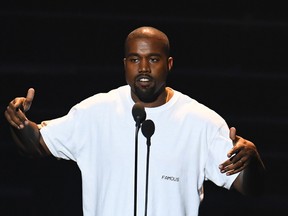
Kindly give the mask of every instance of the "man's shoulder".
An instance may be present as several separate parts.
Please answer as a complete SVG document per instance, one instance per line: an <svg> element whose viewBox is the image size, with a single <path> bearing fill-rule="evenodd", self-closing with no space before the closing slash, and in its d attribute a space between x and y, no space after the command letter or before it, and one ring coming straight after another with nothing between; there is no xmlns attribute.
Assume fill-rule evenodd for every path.
<svg viewBox="0 0 288 216"><path fill-rule="evenodd" d="M130 89L128 85L124 85L110 90L106 92L99 92L81 101L80 104L90 104L101 103L110 102L123 97L129 93L130 91Z"/></svg>

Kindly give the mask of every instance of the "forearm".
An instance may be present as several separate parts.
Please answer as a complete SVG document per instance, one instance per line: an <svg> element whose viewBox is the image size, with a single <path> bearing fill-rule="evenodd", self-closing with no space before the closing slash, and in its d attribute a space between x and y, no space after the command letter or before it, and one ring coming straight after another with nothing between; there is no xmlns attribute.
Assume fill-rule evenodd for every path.
<svg viewBox="0 0 288 216"><path fill-rule="evenodd" d="M235 183L234 187L240 192L245 195L256 195L262 193L260 192L264 190L265 185L266 173L266 169L263 162L260 157L260 156L257 155L257 157L253 157L249 163L249 164L240 174L235 181Z"/></svg>
<svg viewBox="0 0 288 216"><path fill-rule="evenodd" d="M40 142L41 135L38 127L36 123L29 121L29 124L25 125L25 127L21 129L18 129L14 127L10 127L12 136L13 139L23 154L30 157L40 157L48 155L47 151L45 150L43 146Z"/></svg>

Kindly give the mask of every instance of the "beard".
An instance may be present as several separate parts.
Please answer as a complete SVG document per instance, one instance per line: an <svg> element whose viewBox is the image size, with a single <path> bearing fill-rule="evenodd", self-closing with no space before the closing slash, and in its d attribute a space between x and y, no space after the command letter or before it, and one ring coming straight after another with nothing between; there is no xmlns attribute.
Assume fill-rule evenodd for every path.
<svg viewBox="0 0 288 216"><path fill-rule="evenodd" d="M139 88L135 83L134 86L134 92L135 94L142 102L147 103L151 103L155 101L156 101L159 96L165 89L165 83L164 83L158 88L155 87L157 86L154 86L150 88L145 88L147 89Z"/></svg>

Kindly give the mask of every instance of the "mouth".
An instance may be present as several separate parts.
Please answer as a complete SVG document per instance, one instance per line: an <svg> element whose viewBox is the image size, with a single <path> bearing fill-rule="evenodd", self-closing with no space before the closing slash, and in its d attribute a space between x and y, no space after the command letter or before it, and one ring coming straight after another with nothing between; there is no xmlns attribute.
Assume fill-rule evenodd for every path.
<svg viewBox="0 0 288 216"><path fill-rule="evenodd" d="M142 87L142 88L146 88L151 84L152 80L153 79L149 76L145 75L142 75L138 77L137 76L136 83Z"/></svg>

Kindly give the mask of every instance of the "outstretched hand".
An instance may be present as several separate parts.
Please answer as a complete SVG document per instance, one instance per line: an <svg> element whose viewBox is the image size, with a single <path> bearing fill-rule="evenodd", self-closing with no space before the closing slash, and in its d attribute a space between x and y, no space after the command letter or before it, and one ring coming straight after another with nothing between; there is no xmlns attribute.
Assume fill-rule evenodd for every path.
<svg viewBox="0 0 288 216"><path fill-rule="evenodd" d="M27 93L26 97L18 97L11 101L8 106L5 112L5 116L10 125L16 128L20 129L24 128L27 123L28 125L28 120L25 114L30 108L35 94L35 90L33 88L29 88L27 92Z"/></svg>
<svg viewBox="0 0 288 216"><path fill-rule="evenodd" d="M231 175L239 172L245 169L249 164L251 159L258 156L258 152L255 145L250 141L243 138L237 135L236 134L236 130L233 126L230 129L230 137L233 142L233 147L227 154L228 160L219 165L219 168L222 173L226 173L226 175Z"/></svg>

